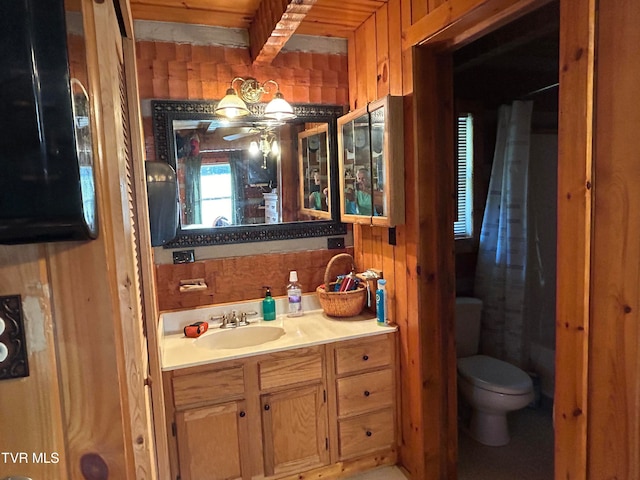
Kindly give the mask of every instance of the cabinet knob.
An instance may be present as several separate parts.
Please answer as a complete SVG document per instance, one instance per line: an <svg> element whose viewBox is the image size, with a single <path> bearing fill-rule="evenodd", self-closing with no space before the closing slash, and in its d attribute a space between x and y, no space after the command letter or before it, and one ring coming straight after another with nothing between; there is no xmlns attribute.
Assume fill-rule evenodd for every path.
<svg viewBox="0 0 640 480"><path fill-rule="evenodd" d="M367 437L371 437L372 436L372 432L370 431L366 431L366 435Z"/></svg>
<svg viewBox="0 0 640 480"><path fill-rule="evenodd" d="M240 411L239 416L243 418L243 417L247 416L246 415L245 411Z"/></svg>
<svg viewBox="0 0 640 480"><path fill-rule="evenodd" d="M366 397L370 396L370 392L367 390L364 391L364 396Z"/></svg>
<svg viewBox="0 0 640 480"><path fill-rule="evenodd" d="M270 406L267 404L264 405L264 410L266 411L270 410Z"/></svg>
<svg viewBox="0 0 640 480"><path fill-rule="evenodd" d="M363 355L362 359L364 360L362 361L367 361L369 358L369 356L365 354L366 355Z"/></svg>

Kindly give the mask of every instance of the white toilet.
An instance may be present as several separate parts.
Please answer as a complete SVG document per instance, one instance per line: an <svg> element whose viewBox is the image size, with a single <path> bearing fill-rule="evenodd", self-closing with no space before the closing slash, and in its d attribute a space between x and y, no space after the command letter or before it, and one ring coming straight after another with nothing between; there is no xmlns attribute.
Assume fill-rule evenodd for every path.
<svg viewBox="0 0 640 480"><path fill-rule="evenodd" d="M456 311L457 377L458 391L471 407L472 411L469 434L483 445L496 446L506 445L510 441L506 413L527 407L534 397L532 378L519 368L506 362L484 355L478 355L481 321L482 301L476 298L458 297L456 301Z"/></svg>

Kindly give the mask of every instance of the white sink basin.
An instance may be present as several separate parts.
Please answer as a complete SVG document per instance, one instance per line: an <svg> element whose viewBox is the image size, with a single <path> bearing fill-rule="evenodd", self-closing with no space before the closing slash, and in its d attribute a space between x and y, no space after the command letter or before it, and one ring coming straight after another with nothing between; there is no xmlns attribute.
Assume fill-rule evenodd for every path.
<svg viewBox="0 0 640 480"><path fill-rule="evenodd" d="M217 329L198 338L194 342L197 347L212 349L234 349L260 345L280 338L285 332L283 328L278 326L262 325L250 325L246 326L224 329Z"/></svg>

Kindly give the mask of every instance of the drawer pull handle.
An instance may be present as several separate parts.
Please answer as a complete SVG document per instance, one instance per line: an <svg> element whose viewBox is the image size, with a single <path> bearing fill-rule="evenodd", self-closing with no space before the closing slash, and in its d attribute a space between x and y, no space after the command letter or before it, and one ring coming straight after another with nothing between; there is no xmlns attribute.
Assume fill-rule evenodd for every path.
<svg viewBox="0 0 640 480"><path fill-rule="evenodd" d="M368 355L363 355L362 359L364 360L362 361L366 361L370 358L369 357Z"/></svg>
<svg viewBox="0 0 640 480"><path fill-rule="evenodd" d="M370 392L367 390L364 391L364 396L367 397L371 396L370 395Z"/></svg>
<svg viewBox="0 0 640 480"><path fill-rule="evenodd" d="M239 414L240 417L244 418L246 415L247 414L243 411L242 410Z"/></svg>
<svg viewBox="0 0 640 480"><path fill-rule="evenodd" d="M371 437L372 436L372 432L370 431L366 431L366 435L367 437Z"/></svg>
<svg viewBox="0 0 640 480"><path fill-rule="evenodd" d="M264 410L266 411L270 410L270 406L267 404L264 405Z"/></svg>

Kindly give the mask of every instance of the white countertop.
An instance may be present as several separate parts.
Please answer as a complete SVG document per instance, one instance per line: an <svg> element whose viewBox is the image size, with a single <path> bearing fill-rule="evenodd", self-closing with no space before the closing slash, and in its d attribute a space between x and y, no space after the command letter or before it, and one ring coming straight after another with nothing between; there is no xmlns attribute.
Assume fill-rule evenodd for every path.
<svg viewBox="0 0 640 480"><path fill-rule="evenodd" d="M302 317L289 317L280 314L274 321L254 320L249 326L235 327L240 330L262 325L276 326L284 329L284 333L280 338L254 346L224 349L199 347L197 341L225 330L211 326L208 331L197 339L187 338L181 333L172 333L166 332L162 335L160 344L162 368L165 371L223 361L272 352L292 349L391 332L396 330L396 326L379 326L376 322L375 316L367 312L359 316L346 319L336 319L328 316L321 310L305 311Z"/></svg>

